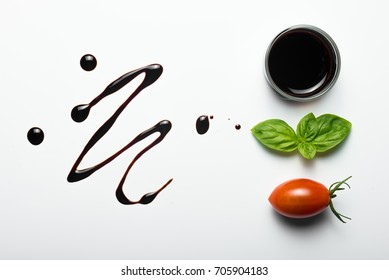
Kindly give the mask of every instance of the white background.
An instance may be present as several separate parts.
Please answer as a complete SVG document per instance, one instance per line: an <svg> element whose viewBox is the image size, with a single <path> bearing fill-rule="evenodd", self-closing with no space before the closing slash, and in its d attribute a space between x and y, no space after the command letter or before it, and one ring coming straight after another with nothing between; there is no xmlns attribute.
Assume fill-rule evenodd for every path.
<svg viewBox="0 0 389 280"><path fill-rule="evenodd" d="M389 223L387 171L388 148L387 110L389 47L387 5L385 1L65 1L2 1L0 12L0 96L1 146L0 183L0 259L387 259L389 255ZM296 24L312 24L326 31L338 45L342 60L341 74L333 89L317 101L302 104L282 101L268 86L263 73L263 61L268 44L281 30ZM127 178L126 193L135 200L145 193L156 189L172 177L174 182L149 205L125 206L116 201L115 190L123 172L135 154L152 140L144 141L87 179L71 184L66 181L68 172L89 138L125 99L140 79L95 107L85 123L74 123L69 113L75 105L89 102L112 81L126 72L151 63L161 63L165 71L157 82L145 90L131 103L111 130L86 157L81 167L88 167L106 158L142 131L163 119L169 119L174 127L164 141L139 160ZM300 119L310 111L318 116L325 113L337 114L353 122L352 132L337 150L308 161L297 154L282 155L268 151L251 136L250 128L260 121L271 118L282 118L295 127ZM340 212L354 219L343 225L328 211L314 219L303 221L284 219L275 213L267 201L269 194L279 183L292 178L307 177L328 185L351 175L351 189L340 194L334 202ZM25 136L32 126L40 126L45 131L45 141L39 146L32 146ZM209 132L201 136L196 133L195 120L202 114L214 115ZM86 73L79 67L79 59L86 53L92 53L98 60L97 69ZM242 130L235 130L235 124L241 124Z"/></svg>

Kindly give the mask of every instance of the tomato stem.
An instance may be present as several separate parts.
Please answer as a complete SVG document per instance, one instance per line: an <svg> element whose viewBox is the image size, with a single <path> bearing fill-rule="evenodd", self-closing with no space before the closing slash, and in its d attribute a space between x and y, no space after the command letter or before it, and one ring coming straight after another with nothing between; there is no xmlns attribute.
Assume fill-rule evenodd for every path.
<svg viewBox="0 0 389 280"><path fill-rule="evenodd" d="M349 188L351 188L349 184L346 181L352 177L353 176L349 176L349 177L345 179L342 181L333 183L329 188L330 194L330 200L329 205L331 210L334 214L341 222L346 223L346 222L343 218L351 220L351 218L341 214L335 210L334 206L333 205L332 199L336 197L337 196L335 193L336 191L340 191L346 189L340 186L345 185Z"/></svg>

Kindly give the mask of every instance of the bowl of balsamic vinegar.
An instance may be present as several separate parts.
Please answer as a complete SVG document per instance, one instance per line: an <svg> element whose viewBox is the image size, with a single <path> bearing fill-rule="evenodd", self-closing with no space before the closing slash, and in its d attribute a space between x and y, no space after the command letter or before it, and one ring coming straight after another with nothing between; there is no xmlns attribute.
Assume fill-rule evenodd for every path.
<svg viewBox="0 0 389 280"><path fill-rule="evenodd" d="M339 50L331 37L321 29L310 25L295 25L283 31L274 38L268 48L265 59L265 75L271 87L279 94L283 97L289 100L300 101L309 101L318 98L327 92L335 83L339 75L341 63Z"/></svg>

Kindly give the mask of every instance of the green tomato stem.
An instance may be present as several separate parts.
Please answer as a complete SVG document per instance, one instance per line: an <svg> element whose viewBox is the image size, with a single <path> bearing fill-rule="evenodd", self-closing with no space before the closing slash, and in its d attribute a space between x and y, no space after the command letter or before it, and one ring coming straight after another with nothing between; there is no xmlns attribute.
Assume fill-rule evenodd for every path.
<svg viewBox="0 0 389 280"><path fill-rule="evenodd" d="M353 176L349 176L349 177L345 179L342 181L333 183L329 188L330 195L330 199L329 206L331 210L334 214L341 222L345 223L347 222L343 219L347 219L351 220L351 218L341 214L335 210L332 200L334 198L338 195L335 194L336 191L340 191L346 189L340 186L345 185L349 188L350 188L350 186L346 181L352 177Z"/></svg>

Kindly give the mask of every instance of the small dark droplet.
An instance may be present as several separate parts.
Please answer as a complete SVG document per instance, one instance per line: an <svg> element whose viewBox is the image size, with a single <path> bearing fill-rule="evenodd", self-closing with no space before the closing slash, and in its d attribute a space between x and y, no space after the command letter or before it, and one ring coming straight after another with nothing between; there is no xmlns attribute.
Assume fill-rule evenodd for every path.
<svg viewBox="0 0 389 280"><path fill-rule="evenodd" d="M196 128L197 132L201 135L206 133L208 131L209 127L209 120L208 116L204 115L203 115L199 117L196 122Z"/></svg>
<svg viewBox="0 0 389 280"><path fill-rule="evenodd" d="M34 145L38 145L42 143L44 139L44 135L43 131L39 128L38 127L34 127L30 129L27 134L27 137L30 143Z"/></svg>
<svg viewBox="0 0 389 280"><path fill-rule="evenodd" d="M239 124L235 125L235 129L238 130L242 129L241 128L241 126L242 125Z"/></svg>
<svg viewBox="0 0 389 280"><path fill-rule="evenodd" d="M155 199L159 192L151 192L153 193L148 193L143 196L140 200L139 203L142 204L148 204L150 203Z"/></svg>
<svg viewBox="0 0 389 280"><path fill-rule="evenodd" d="M82 122L88 117L90 110L90 105L88 104L83 104L74 107L71 112L71 116L74 121L77 122Z"/></svg>
<svg viewBox="0 0 389 280"><path fill-rule="evenodd" d="M215 117L212 115L208 118L213 119Z"/></svg>
<svg viewBox="0 0 389 280"><path fill-rule="evenodd" d="M87 54L83 56L80 61L81 68L86 71L90 71L94 70L97 64L97 60L96 59L93 55L89 54Z"/></svg>

